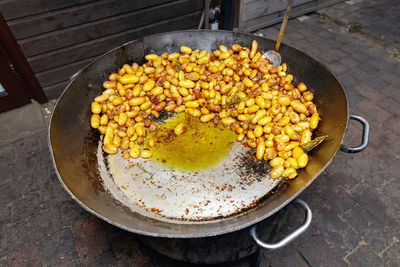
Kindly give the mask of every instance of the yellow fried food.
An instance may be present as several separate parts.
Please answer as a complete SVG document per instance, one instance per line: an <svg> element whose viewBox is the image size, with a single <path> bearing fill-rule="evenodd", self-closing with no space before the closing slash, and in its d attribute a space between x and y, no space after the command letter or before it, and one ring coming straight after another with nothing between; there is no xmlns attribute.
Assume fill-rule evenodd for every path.
<svg viewBox="0 0 400 267"><path fill-rule="evenodd" d="M109 79L103 82L104 91L100 95L96 96L91 104L91 126L104 135L103 150L109 154L116 154L120 148L124 158L148 158L152 156L151 151L143 146L154 147L157 140L150 139L145 142L145 138L148 134L157 130L157 125L154 121L161 111L185 112L205 123L209 122L220 123L228 127L237 134L236 140L246 146L254 148L257 159L269 161L272 168L270 175L273 179L282 176L292 179L297 176L297 169L307 167L309 157L301 147L311 140L313 130L317 128L321 117L313 101L314 95L303 82L293 84L293 75L287 73L288 67L285 63L275 68L267 59L262 59L257 42L253 41L250 48L234 44L229 48L221 44L214 52L194 50L186 46L181 47L179 53L148 54L144 58L148 61L141 66L136 63L123 65L118 71L109 75ZM184 133L187 126L180 122L173 131L177 135Z"/></svg>

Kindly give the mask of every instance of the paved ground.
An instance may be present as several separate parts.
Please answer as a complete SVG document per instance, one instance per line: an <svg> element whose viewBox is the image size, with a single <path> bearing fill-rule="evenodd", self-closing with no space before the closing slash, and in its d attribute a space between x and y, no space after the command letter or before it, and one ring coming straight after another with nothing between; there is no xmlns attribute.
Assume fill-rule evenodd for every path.
<svg viewBox="0 0 400 267"><path fill-rule="evenodd" d="M379 42L387 50L397 54L397 57L399 57L398 53L400 49L400 5L398 1L392 0L350 0L341 4L335 5L318 11L319 14L322 14L336 23L347 27L351 32L358 33L364 37L371 38Z"/></svg>
<svg viewBox="0 0 400 267"><path fill-rule="evenodd" d="M400 161L400 63L374 44L360 41L329 22L317 16L313 16L302 22L290 20L284 41L318 58L332 70L344 86L349 98L351 112L365 116L371 124L370 146L360 154L349 154L339 153L325 173L320 176L300 198L308 202L314 213L312 228L287 248L264 254L270 266L400 266L400 185L399 181ZM81 209L62 189L52 169L43 126L44 122L39 120L34 124L27 124L41 108L33 103L31 115L25 117L17 116L21 109L14 110L10 113L0 115L0 121L7 116L18 119L17 125L26 124L31 132L21 129L25 133L10 133L3 137L0 158L1 177L0 182L0 266L187 266L157 254L140 243L135 236L105 223ZM345 143L356 146L360 137L360 127L352 122ZM283 228L288 231L301 221L301 214L293 214ZM272 38L277 36L278 25L261 31ZM246 259L238 263L224 266L249 266ZM16 134L23 139L15 140Z"/></svg>

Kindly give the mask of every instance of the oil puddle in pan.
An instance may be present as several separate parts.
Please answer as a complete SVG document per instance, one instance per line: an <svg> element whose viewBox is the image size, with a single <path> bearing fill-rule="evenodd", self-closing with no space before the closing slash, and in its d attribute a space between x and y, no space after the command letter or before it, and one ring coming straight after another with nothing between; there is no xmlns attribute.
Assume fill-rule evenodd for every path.
<svg viewBox="0 0 400 267"><path fill-rule="evenodd" d="M151 149L152 155L152 160L163 166L180 170L186 170L190 171L199 170L215 165L225 157L231 149L235 141L236 135L229 127L224 127L221 123L216 126L213 122L203 123L200 120L184 113L179 113L158 124L157 130L146 137L155 139L155 146ZM183 122L187 125L187 130L182 134L177 137L174 133L174 129L177 124Z"/></svg>

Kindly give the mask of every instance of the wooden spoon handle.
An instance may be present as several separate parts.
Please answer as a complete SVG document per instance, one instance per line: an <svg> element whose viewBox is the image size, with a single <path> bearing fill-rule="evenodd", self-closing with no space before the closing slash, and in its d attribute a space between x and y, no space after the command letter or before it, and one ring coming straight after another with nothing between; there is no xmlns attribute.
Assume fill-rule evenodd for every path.
<svg viewBox="0 0 400 267"><path fill-rule="evenodd" d="M288 5L285 14L280 30L278 38L276 43L275 50L277 53L279 50L280 46L283 36L286 26L291 9L291 7L293 4L294 0L289 0L288 3Z"/></svg>

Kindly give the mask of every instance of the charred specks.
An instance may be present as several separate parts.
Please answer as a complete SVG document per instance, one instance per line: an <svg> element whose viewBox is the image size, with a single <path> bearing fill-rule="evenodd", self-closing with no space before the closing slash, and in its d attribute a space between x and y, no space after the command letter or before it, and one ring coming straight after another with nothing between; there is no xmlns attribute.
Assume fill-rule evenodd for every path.
<svg viewBox="0 0 400 267"><path fill-rule="evenodd" d="M251 185L255 181L260 181L266 178L271 168L267 162L258 160L257 159L253 150L249 153L245 153L240 156L237 162L236 167L238 173L242 178L242 185Z"/></svg>
<svg viewBox="0 0 400 267"><path fill-rule="evenodd" d="M163 122L164 121L171 117L172 117L177 113L173 112L168 112L164 110L160 110L162 111L159 111L159 116L160 117L156 118L153 116L152 115L152 120L156 122L157 123Z"/></svg>

